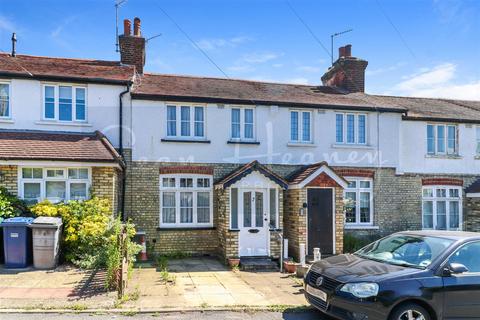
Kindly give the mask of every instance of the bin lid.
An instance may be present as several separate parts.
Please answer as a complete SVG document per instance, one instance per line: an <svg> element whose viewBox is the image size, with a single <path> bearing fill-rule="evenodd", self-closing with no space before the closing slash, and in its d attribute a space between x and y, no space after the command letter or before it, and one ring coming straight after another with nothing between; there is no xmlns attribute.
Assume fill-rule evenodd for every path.
<svg viewBox="0 0 480 320"><path fill-rule="evenodd" d="M30 225L31 228L35 228L39 227L44 228L56 228L62 225L62 219L58 217L39 217L32 221L34 222Z"/></svg>
<svg viewBox="0 0 480 320"><path fill-rule="evenodd" d="M34 219L33 218L25 217L16 217L12 218L9 218L4 220L1 224L1 226L5 227L6 226L27 226L31 224Z"/></svg>

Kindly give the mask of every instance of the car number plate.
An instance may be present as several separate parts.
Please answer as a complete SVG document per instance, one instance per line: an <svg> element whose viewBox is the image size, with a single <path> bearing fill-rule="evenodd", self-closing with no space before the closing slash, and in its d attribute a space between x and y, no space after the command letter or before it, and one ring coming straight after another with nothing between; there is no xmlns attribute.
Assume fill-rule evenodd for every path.
<svg viewBox="0 0 480 320"><path fill-rule="evenodd" d="M308 285L307 284L306 292L310 294L326 302L327 300L327 294L323 291L312 287Z"/></svg>

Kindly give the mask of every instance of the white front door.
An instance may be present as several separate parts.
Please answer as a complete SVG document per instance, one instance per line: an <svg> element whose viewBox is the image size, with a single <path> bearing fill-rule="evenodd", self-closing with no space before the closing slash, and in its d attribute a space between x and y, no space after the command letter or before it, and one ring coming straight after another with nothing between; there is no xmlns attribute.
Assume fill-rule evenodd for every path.
<svg viewBox="0 0 480 320"><path fill-rule="evenodd" d="M241 189L239 192L239 224L240 228L239 237L239 256L269 256L269 240L269 230L267 193L265 189Z"/></svg>

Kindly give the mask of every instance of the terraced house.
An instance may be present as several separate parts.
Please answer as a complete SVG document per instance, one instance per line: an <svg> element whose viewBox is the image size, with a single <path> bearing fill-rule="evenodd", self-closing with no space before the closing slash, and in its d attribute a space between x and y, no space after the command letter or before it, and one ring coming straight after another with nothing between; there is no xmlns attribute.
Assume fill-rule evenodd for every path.
<svg viewBox="0 0 480 320"><path fill-rule="evenodd" d="M124 22L124 34L120 36L121 62L41 57L0 53L0 184L32 203L44 199L55 201L81 200L96 195L110 198L114 210L133 220L146 235L149 247L158 252L182 252L226 258L255 256L279 258L281 250L281 238L288 239L290 255L299 258L299 244L305 244L309 255L317 247L325 254L341 253L346 232L358 236L382 235L404 229L480 230L480 102L370 95L364 92L366 61L352 56L350 45L340 48L339 57L319 80L319 85L300 85L149 73L145 71L145 41L140 32L140 20L136 17L132 33L130 20Z"/></svg>

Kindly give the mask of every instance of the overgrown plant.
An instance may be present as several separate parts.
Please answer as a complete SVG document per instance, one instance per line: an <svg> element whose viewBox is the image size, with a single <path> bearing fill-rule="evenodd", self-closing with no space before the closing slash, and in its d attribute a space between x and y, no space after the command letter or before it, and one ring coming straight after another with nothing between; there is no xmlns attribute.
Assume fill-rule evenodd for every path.
<svg viewBox="0 0 480 320"><path fill-rule="evenodd" d="M23 214L28 213L27 205L21 200L11 193L4 187L0 187L0 217L5 219L19 216Z"/></svg>

